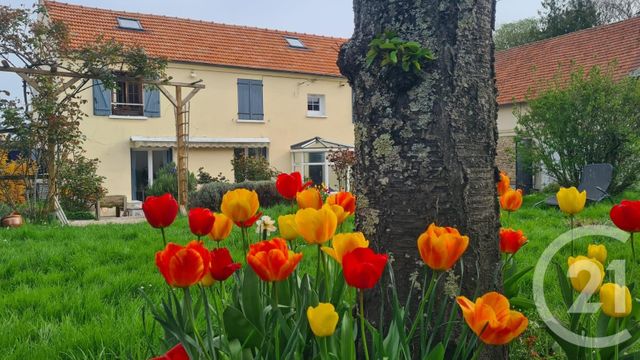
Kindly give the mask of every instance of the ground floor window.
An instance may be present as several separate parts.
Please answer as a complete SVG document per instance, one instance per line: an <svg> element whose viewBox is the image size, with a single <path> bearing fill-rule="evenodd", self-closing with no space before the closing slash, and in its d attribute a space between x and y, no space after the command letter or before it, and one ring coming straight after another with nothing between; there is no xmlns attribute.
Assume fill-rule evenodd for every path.
<svg viewBox="0 0 640 360"><path fill-rule="evenodd" d="M144 201L146 194L146 190L152 185L154 180L157 176L160 169L161 168L172 161L172 149L154 150L137 150L131 150L131 163L132 185L132 199L137 200Z"/></svg>
<svg viewBox="0 0 640 360"><path fill-rule="evenodd" d="M268 159L268 147L261 147L251 148L245 147L243 148L234 148L234 158L244 157L251 158L263 158Z"/></svg>

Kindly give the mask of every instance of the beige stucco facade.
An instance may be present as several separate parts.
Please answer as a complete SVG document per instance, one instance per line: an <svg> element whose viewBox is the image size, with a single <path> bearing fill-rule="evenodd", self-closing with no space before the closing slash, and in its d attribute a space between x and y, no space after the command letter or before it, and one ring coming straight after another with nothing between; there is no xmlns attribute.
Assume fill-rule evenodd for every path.
<svg viewBox="0 0 640 360"><path fill-rule="evenodd" d="M353 129L351 107L351 90L346 80L341 78L280 72L251 70L187 64L171 63L167 71L174 81L191 82L201 78L206 87L191 100L189 108L190 130L192 137L225 138L268 139L268 158L272 166L280 171L292 171L291 145L317 136L327 140L345 144L353 144ZM99 174L106 177L105 185L109 194L132 196L131 149L138 146L131 141L131 137L175 137L175 121L173 105L161 95L161 114L159 118L101 116L93 115L92 101L88 101L83 110L90 115L80 125L86 138L85 146L88 156L100 159ZM190 149L189 168L194 173L201 167L214 176L220 173L233 180L231 161L233 157L233 147L221 145L214 147L195 147ZM263 80L264 121L246 121L238 119L238 102L237 79ZM320 94L325 96L325 117L307 117L307 94ZM175 150L172 156L175 162Z"/></svg>

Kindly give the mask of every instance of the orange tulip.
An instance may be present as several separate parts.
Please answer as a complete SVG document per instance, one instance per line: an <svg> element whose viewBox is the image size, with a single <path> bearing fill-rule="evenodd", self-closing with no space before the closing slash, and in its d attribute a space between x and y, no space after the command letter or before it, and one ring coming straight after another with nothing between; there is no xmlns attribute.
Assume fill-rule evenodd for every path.
<svg viewBox="0 0 640 360"><path fill-rule="evenodd" d="M230 234L232 230L233 226L233 221L225 215L221 213L214 213L215 220L211 231L208 235L212 240L217 241L221 241L227 238Z"/></svg>
<svg viewBox="0 0 640 360"><path fill-rule="evenodd" d="M497 184L497 187L498 195L501 196L505 193L510 189L510 179L505 172L500 172L500 180Z"/></svg>
<svg viewBox="0 0 640 360"><path fill-rule="evenodd" d="M351 214L347 212L339 205L328 205L332 211L333 211L336 216L338 225L342 224L348 217Z"/></svg>
<svg viewBox="0 0 640 360"><path fill-rule="evenodd" d="M349 216L355 212L356 199L351 192L339 192L329 196L326 201L326 204L333 205L340 205Z"/></svg>
<svg viewBox="0 0 640 360"><path fill-rule="evenodd" d="M263 241L250 245L250 249L247 255L247 262L261 279L268 282L275 281L280 281L286 279L294 270L302 258L302 253L295 253L288 248L286 240L280 238L276 238L267 241Z"/></svg>
<svg viewBox="0 0 640 360"><path fill-rule="evenodd" d="M496 292L490 292L477 299L475 303L463 296L457 297L457 302L462 310L465 321L472 330L484 343L492 345L503 345L510 342L521 334L528 327L528 319L521 313L510 309L510 303L506 297Z"/></svg>
<svg viewBox="0 0 640 360"><path fill-rule="evenodd" d="M342 264L342 260L344 255L358 248L365 248L369 247L369 241L365 239L365 238L362 232L356 232L350 233L338 234L334 236L332 243L332 247L328 247L324 246L320 249L333 258L339 263Z"/></svg>
<svg viewBox="0 0 640 360"><path fill-rule="evenodd" d="M432 223L425 232L420 235L417 242L420 255L425 263L433 270L445 271L453 267L460 257L466 250L470 239L466 236L462 236L457 229L449 227L439 227Z"/></svg>
<svg viewBox="0 0 640 360"><path fill-rule="evenodd" d="M312 208L317 210L321 208L323 205L321 194L317 188L309 188L305 190L297 193L296 196L297 203L300 209Z"/></svg>
<svg viewBox="0 0 640 360"><path fill-rule="evenodd" d="M335 233L337 225L337 217L328 205L324 205L321 209L317 210L309 208L298 210L295 216L296 229L300 236L309 244L323 244L332 238Z"/></svg>
<svg viewBox="0 0 640 360"><path fill-rule="evenodd" d="M157 252L155 258L156 264L158 268L168 284L173 287L189 287L199 282L209 270L211 259L209 251L204 247L202 242L193 240L186 247L173 243L168 243L164 250Z"/></svg>
<svg viewBox="0 0 640 360"><path fill-rule="evenodd" d="M241 224L246 222L249 220L254 219L259 207L259 202L257 193L251 189L251 191L243 188L232 190L224 194L221 205L221 212L231 219L237 224Z"/></svg>
<svg viewBox="0 0 640 360"><path fill-rule="evenodd" d="M500 204L502 208L507 211L512 212L517 211L522 205L522 190L520 189L517 190L509 189L500 197Z"/></svg>

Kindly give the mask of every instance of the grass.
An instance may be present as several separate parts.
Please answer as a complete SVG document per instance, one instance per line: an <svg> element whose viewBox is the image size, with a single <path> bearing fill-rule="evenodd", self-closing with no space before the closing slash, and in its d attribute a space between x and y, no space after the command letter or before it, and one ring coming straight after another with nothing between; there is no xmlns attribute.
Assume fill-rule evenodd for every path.
<svg viewBox="0 0 640 360"><path fill-rule="evenodd" d="M18 229L0 229L0 334L0 359L114 359L148 359L152 354L148 349L160 349L159 339L150 340L145 337L141 313L144 303L140 293L141 287L158 304L164 293L164 281L155 267L154 254L163 247L160 232L145 223L130 225L95 225L82 228L28 225ZM167 231L167 240L184 244L194 237L189 232L186 218L179 218ZM241 240L239 231L235 228L230 239L225 240L235 259L241 259ZM274 218L290 209L278 205L264 212ZM315 258L315 249L309 247L303 250L305 257ZM311 267L312 261L304 261L302 267ZM258 235L252 232L253 239Z"/></svg>
<svg viewBox="0 0 640 360"><path fill-rule="evenodd" d="M524 204L518 212L512 214L509 218L503 213L503 225L517 229L523 230L530 242L515 255L519 269L528 266L535 266L541 254L550 243L559 236L570 229L570 223L567 217L556 208L551 208L543 206L537 207L532 206L545 198L550 194L538 194L525 197ZM543 323L535 310L525 312L530 320L529 328L514 344L511 349L511 357L515 359L566 359L564 355L554 342L543 330ZM640 255L638 263L633 261L630 245L621 243L615 240L598 237L589 237L576 240L575 245L575 255L587 255L587 245L594 243L603 244L607 247L608 253L606 268L609 261L616 259L626 259L625 274L628 284L640 277ZM545 296L548 305L558 319L567 319L557 278L553 268L548 268L544 282ZM606 200L598 204L588 205L581 214L576 215L576 226L587 225L613 225L608 217L612 204ZM567 259L571 254L570 246L567 245L553 258L567 270ZM521 294L525 297L532 299L532 279L530 275L523 279ZM640 199L640 190L630 190L613 199L616 203L622 199ZM604 282L613 282L611 274L607 274ZM640 247L636 242L636 249Z"/></svg>
<svg viewBox="0 0 640 360"><path fill-rule="evenodd" d="M158 303L164 294L164 281L158 273L154 263L154 253L163 247L159 231L144 223L132 225L112 225L90 226L83 228L27 225L18 229L0 229L0 345L0 358L9 359L148 359L152 354L149 349L160 348L159 339L147 339L141 313L144 305L140 292L141 288ZM507 226L523 230L530 241L516 256L519 266L535 265L539 256L549 243L569 228L568 220L556 209L543 207L534 208L533 204L543 199L545 195L539 194L526 197L522 209L503 220ZM511 348L511 359L559 359L565 358L541 328L542 324L534 310L527 313L531 321L529 329ZM628 246L603 239L587 239L578 241L576 248L577 254L585 254L589 242L604 242L609 250L609 259L625 258L628 264L633 264ZM606 202L589 206L577 218L577 224L610 224L608 214L611 204ZM167 231L168 240L184 244L191 238L185 218L180 218ZM560 309L561 296L553 273L549 272L545 282L547 301L552 308ZM240 259L241 244L239 231L235 230L225 244L231 249L235 259ZM316 249L312 247L303 248L306 260L301 263L304 271L312 271ZM291 211L287 206L277 206L264 211L274 219L280 214ZM639 267L627 266L626 279L631 280L640 276ZM522 282L522 296L531 297L531 276ZM640 191L630 191L617 198L639 199ZM569 252L567 247L556 257L564 266Z"/></svg>

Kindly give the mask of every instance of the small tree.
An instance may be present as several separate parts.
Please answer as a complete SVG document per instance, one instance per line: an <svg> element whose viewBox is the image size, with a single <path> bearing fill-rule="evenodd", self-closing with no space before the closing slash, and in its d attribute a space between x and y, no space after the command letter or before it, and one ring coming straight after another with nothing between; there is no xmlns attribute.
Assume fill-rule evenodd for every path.
<svg viewBox="0 0 640 360"><path fill-rule="evenodd" d="M34 177L46 172L48 189L46 211L53 211L55 198L59 193L60 168L65 161L82 150L83 137L79 125L85 115L80 108L86 101L79 96L81 92L94 86L91 79L99 79L108 89L116 86L117 77L114 72L126 72L129 76L139 78L165 78L166 59L156 59L148 57L142 48L125 46L115 41L99 38L91 44L80 47L72 45L66 26L62 22L47 18L45 7L37 5L31 10L0 5L0 57L5 65L42 71L36 75L24 75L23 80L31 89L30 97L25 90L23 109L8 103L3 105L1 122L3 126L15 129L15 133L3 144L6 149L20 149L25 155L22 160L28 168L37 167L43 170L34 172ZM76 79L57 75L62 71L73 74Z"/></svg>
<svg viewBox="0 0 640 360"><path fill-rule="evenodd" d="M176 199L178 195L178 182L176 164L172 162L163 166L158 170L158 174L153 181L153 183L146 191L146 196L159 196L170 192ZM188 177L188 192L191 193L195 191L197 182L196 176L193 173L189 172Z"/></svg>
<svg viewBox="0 0 640 360"><path fill-rule="evenodd" d="M97 168L99 161L96 159L89 159L84 156L82 152L78 152L61 165L59 173L60 175L60 184L59 189L61 205L65 211L88 211L91 206L95 206L100 199L106 194L106 190L103 186L105 177L97 175Z"/></svg>
<svg viewBox="0 0 640 360"><path fill-rule="evenodd" d="M518 21L501 25L494 33L494 39L496 50L505 50L517 46L533 42L541 39L543 35L540 29L540 22L534 18L527 18Z"/></svg>
<svg viewBox="0 0 640 360"><path fill-rule="evenodd" d="M563 186L578 185L583 166L589 163L611 163L614 168L613 180L610 190L615 193L619 192L638 181L640 174L640 86L640 81L635 78L625 78L617 82L612 77L612 68L603 73L597 66L586 73L581 67L573 69L568 79L563 80L559 77L534 99L529 99L527 107L518 108L514 113L518 119L517 135L522 138L529 138L533 140L530 155L534 163L540 164Z"/></svg>
<svg viewBox="0 0 640 360"><path fill-rule="evenodd" d="M335 173L338 180L338 185L340 190L346 189L350 172L350 171L356 162L355 151L348 149L343 149L330 152L327 156L327 160L331 163L330 165L332 169Z"/></svg>

